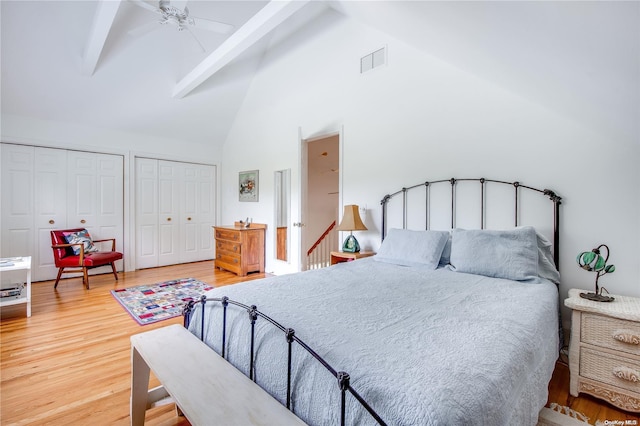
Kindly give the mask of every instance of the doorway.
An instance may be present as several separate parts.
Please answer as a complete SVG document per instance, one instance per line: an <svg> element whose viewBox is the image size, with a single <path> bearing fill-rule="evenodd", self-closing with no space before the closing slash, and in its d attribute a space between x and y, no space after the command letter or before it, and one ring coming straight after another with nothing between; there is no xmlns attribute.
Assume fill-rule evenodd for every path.
<svg viewBox="0 0 640 426"><path fill-rule="evenodd" d="M329 262L330 251L337 250L337 232L334 227L338 224L340 200L340 134L336 133L319 137L302 140L301 201L301 244L300 263L302 271L317 267Z"/></svg>

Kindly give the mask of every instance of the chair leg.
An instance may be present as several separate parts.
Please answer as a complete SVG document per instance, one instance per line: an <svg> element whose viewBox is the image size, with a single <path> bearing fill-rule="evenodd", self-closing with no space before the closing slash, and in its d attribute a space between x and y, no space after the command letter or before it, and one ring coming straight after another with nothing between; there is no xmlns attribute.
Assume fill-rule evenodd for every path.
<svg viewBox="0 0 640 426"><path fill-rule="evenodd" d="M113 273L115 277L116 282L118 279L117 271L116 270L115 263L113 262L112 261L111 265Z"/></svg>
<svg viewBox="0 0 640 426"><path fill-rule="evenodd" d="M88 268L84 267L86 268L83 268L83 284L85 284L87 290L88 288L89 290L89 281L88 272Z"/></svg>
<svg viewBox="0 0 640 426"><path fill-rule="evenodd" d="M64 267L60 267L57 276L54 286L54 289L58 287L57 286L63 272Z"/></svg>

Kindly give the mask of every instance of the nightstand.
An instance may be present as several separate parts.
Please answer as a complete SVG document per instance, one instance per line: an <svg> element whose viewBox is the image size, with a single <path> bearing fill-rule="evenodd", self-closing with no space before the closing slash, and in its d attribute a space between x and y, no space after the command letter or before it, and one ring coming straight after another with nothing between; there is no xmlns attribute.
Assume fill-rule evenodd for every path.
<svg viewBox="0 0 640 426"><path fill-rule="evenodd" d="M614 302L596 302L581 298L580 293L587 290L571 289L564 305L573 310L572 315L571 337L569 356L570 378L570 394L577 397L580 392L589 394L604 400L617 407L630 412L640 412L640 298L615 295Z"/></svg>
<svg viewBox="0 0 640 426"><path fill-rule="evenodd" d="M333 265L339 263L351 261L372 256L376 254L375 252L367 251L362 251L354 253L335 251L330 252L330 264Z"/></svg>

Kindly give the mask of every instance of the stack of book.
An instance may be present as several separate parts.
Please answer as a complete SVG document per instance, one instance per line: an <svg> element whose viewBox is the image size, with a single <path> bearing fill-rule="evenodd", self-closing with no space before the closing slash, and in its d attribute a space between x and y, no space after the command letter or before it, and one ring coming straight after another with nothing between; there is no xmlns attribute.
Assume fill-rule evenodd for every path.
<svg viewBox="0 0 640 426"><path fill-rule="evenodd" d="M24 284L20 283L22 284L14 284L14 286L9 288L4 288L0 289L0 298L11 297L15 297L20 296L22 291L24 287Z"/></svg>

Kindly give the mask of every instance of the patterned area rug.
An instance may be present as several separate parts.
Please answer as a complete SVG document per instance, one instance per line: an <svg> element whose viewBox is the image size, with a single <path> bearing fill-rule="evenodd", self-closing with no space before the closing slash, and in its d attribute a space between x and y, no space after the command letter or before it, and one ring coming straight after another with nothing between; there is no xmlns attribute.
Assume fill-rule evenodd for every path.
<svg viewBox="0 0 640 426"><path fill-rule="evenodd" d="M561 406L555 403L551 403L549 408L544 407L540 412L537 426L588 426L589 419L583 414L565 406Z"/></svg>
<svg viewBox="0 0 640 426"><path fill-rule="evenodd" d="M197 300L205 292L215 287L191 277L148 285L142 285L124 289L110 290L113 296L141 326L182 315L182 307L190 300Z"/></svg>

